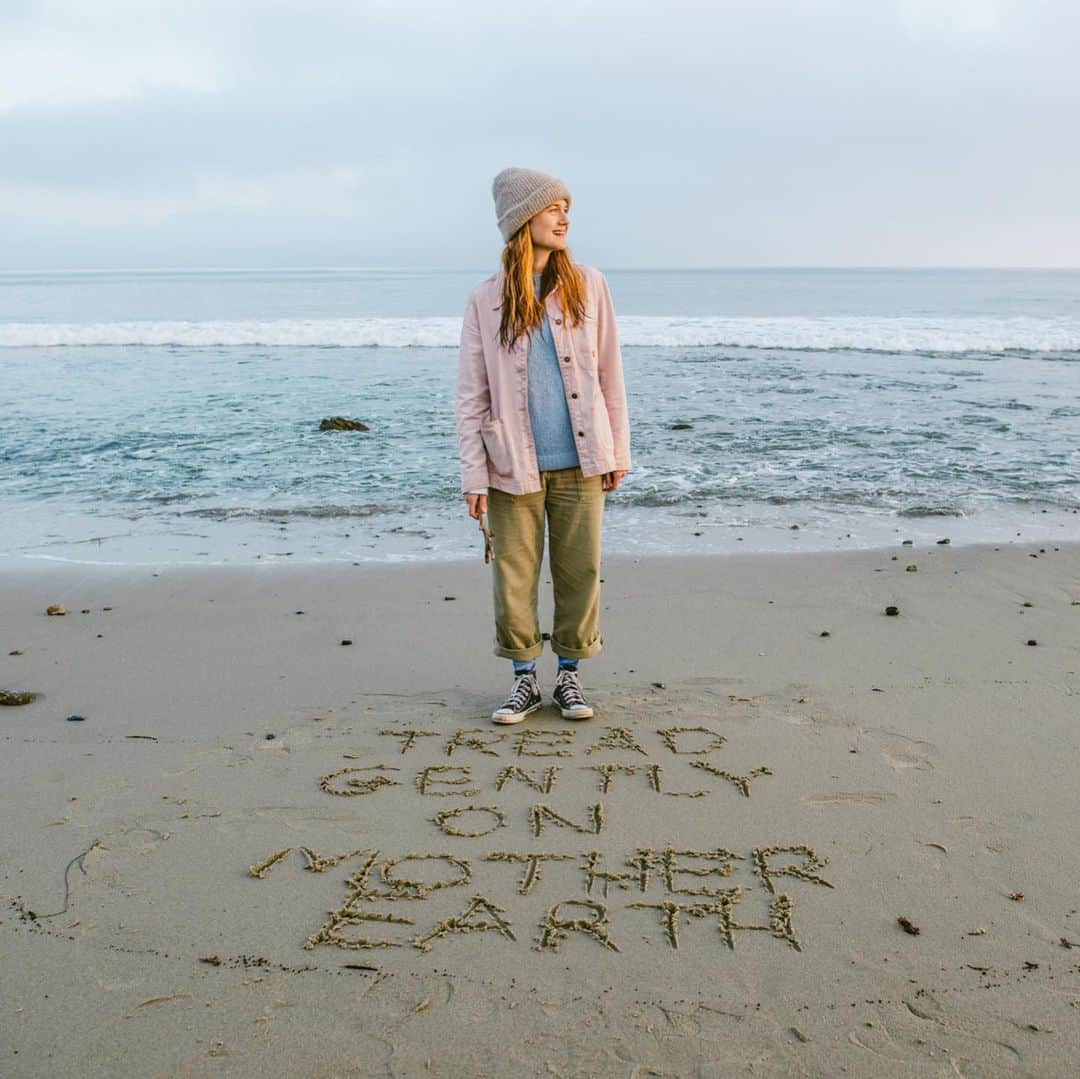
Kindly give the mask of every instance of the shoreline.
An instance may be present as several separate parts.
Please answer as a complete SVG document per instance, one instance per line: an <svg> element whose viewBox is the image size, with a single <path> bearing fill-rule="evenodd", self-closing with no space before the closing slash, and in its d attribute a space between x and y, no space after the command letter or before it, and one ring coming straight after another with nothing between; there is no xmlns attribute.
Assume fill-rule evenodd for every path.
<svg viewBox="0 0 1080 1079"><path fill-rule="evenodd" d="M476 523L456 504L412 518L396 513L329 518L284 514L228 521L113 517L68 516L63 527L81 538L59 539L54 518L42 508L21 506L12 511L22 522L23 535L16 546L9 535L7 550L0 550L0 571L41 562L51 565L129 565L135 568L291 564L341 566L353 563L414 566L470 560L481 550ZM1080 509L1036 507L988 510L968 516L929 514L912 518L850 510L832 513L799 505L745 504L713 505L690 502L653 507L621 503L617 494L606 507L604 523L605 557L677 558L752 553L840 553L886 549L908 538L923 547L947 537L953 546L1011 545L1017 542L1058 543L1080 542Z"/></svg>

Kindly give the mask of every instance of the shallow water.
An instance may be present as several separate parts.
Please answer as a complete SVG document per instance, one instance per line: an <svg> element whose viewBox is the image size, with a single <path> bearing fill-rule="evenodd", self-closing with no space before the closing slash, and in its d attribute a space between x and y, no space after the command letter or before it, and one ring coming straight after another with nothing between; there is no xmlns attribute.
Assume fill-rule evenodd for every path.
<svg viewBox="0 0 1080 1079"><path fill-rule="evenodd" d="M0 423L0 509L4 517L0 556L128 562L443 558L471 554L478 538L459 501L453 397L460 315L468 290L485 271L0 274L0 363L4 389ZM605 550L626 552L819 549L949 537L955 542L1080 536L1080 273L1039 271L609 271L624 353L633 435L634 471L608 503ZM320 432L319 420L335 414L362 419L369 432Z"/></svg>

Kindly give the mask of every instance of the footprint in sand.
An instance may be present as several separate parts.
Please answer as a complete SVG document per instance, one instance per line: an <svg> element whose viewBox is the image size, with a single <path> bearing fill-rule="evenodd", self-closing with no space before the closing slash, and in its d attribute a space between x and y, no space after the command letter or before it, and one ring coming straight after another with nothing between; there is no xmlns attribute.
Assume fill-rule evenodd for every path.
<svg viewBox="0 0 1080 1079"><path fill-rule="evenodd" d="M741 678L732 676L708 675L702 675L687 679L685 684L695 686L722 685L736 685L745 681Z"/></svg>
<svg viewBox="0 0 1080 1079"><path fill-rule="evenodd" d="M878 728L864 728L860 733L860 737L867 736L882 741L881 754L895 771L916 770L933 770L934 766L930 759L931 755L937 752L937 747L929 742L907 736L891 730Z"/></svg>
<svg viewBox="0 0 1080 1079"><path fill-rule="evenodd" d="M853 792L835 792L816 794L807 796L802 799L802 804L810 806L827 806L853 804L860 804L873 805L882 804L897 798L894 793L883 791L855 791Z"/></svg>
<svg viewBox="0 0 1080 1079"><path fill-rule="evenodd" d="M908 769L927 770L932 770L933 766L924 753L902 749L896 750L884 750L883 755L893 769L899 771Z"/></svg>

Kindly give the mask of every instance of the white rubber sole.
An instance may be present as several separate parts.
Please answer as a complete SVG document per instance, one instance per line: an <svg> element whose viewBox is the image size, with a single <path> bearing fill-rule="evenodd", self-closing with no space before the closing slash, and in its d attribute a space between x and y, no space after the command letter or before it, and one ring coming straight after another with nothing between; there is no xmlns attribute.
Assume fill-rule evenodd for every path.
<svg viewBox="0 0 1080 1079"><path fill-rule="evenodd" d="M495 712L491 714L491 722L501 725L512 725L522 722L528 715L542 707L543 703L542 701L531 706L521 713L501 713Z"/></svg>
<svg viewBox="0 0 1080 1079"><path fill-rule="evenodd" d="M583 710L560 709L562 718L569 720L583 720L593 718L594 714L593 708L589 707Z"/></svg>

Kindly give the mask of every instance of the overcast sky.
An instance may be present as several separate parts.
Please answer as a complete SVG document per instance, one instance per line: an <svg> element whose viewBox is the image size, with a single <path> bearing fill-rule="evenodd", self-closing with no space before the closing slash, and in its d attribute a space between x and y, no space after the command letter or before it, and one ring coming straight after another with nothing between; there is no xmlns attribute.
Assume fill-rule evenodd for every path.
<svg viewBox="0 0 1080 1079"><path fill-rule="evenodd" d="M4 0L0 5L0 268L380 266L495 267L501 247L490 190L493 174L511 164L561 175L572 192L570 244L579 260L604 267L805 266L1080 266L1080 4L1073 0L560 0L517 6L510 0L258 0Z"/></svg>

